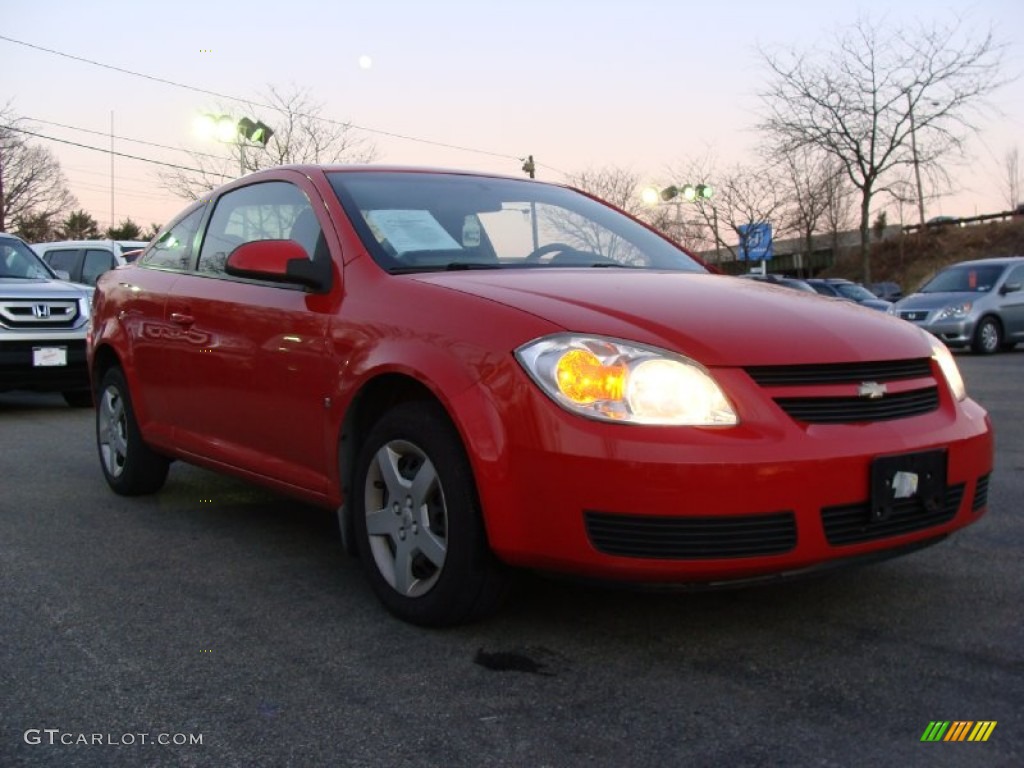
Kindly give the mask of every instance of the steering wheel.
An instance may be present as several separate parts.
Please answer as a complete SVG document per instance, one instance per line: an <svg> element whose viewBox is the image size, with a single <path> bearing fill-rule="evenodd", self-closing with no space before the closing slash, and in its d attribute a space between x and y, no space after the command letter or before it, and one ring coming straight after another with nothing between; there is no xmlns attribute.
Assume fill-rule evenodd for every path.
<svg viewBox="0 0 1024 768"><path fill-rule="evenodd" d="M542 257L550 253L559 252L570 252L578 250L571 246L560 242L554 242L539 247L526 256L525 261L527 263L539 262Z"/></svg>

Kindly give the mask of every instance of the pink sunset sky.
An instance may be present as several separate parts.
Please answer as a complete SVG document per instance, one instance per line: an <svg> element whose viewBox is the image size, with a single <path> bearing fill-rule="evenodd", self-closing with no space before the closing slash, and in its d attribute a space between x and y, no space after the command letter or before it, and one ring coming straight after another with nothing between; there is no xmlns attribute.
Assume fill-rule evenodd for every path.
<svg viewBox="0 0 1024 768"><path fill-rule="evenodd" d="M964 34L976 39L991 28L1004 46L1004 76L1015 79L1000 89L976 123L982 132L970 141L967 160L948 169L958 184L955 193L927 200L927 215L973 215L1007 208L1005 154L1024 146L1024 6L1020 0L984 0L973 3L864 1L856 3L728 0L717 2L520 0L516 2L379 0L370 2L135 3L109 2L79 3L20 0L5 9L0 52L4 75L0 99L46 136L109 151L112 116L115 151L189 166L183 147L215 154L225 148L202 142L192 134L193 116L219 103L200 89L260 102L268 85L305 88L330 118L355 124L376 144L379 162L464 168L519 174L523 155L535 155L539 178L562 181L564 173L611 165L631 169L650 182L668 182L667 169L711 154L723 168L752 158L758 98L767 74L756 48L826 45L836 30L864 17L895 26L960 20ZM156 164L115 157L113 218L129 217L144 226L168 221L185 203L159 187ZM105 152L37 139L58 156L77 200L105 226L111 223L111 157ZM69 58L76 57L155 78L149 79ZM169 80L198 90L156 82Z"/></svg>

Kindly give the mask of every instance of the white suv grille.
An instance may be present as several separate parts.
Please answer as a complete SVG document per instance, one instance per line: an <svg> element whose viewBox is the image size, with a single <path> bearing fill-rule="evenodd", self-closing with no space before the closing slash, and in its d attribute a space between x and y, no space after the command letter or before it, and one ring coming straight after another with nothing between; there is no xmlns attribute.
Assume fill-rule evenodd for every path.
<svg viewBox="0 0 1024 768"><path fill-rule="evenodd" d="M79 316L79 303L73 299L23 299L15 300L8 299L0 301L0 324L12 329L73 328Z"/></svg>

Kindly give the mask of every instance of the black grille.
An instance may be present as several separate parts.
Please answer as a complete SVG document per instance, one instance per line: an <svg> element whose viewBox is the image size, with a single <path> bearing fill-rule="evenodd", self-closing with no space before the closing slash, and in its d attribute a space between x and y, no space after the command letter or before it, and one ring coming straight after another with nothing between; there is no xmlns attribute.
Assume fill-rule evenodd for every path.
<svg viewBox="0 0 1024 768"><path fill-rule="evenodd" d="M829 364L751 367L746 368L747 373L761 386L779 386L812 385L844 383L877 382L904 379L931 377L932 373L929 357L906 360Z"/></svg>
<svg viewBox="0 0 1024 768"><path fill-rule="evenodd" d="M939 400L938 389L933 386L925 389L886 395L878 400L857 397L777 398L776 403L795 420L811 423L849 423L882 421L903 418L928 413L938 408Z"/></svg>
<svg viewBox="0 0 1024 768"><path fill-rule="evenodd" d="M947 487L941 508L929 512L919 498L897 500L892 512L886 519L877 521L871 520L871 507L868 502L822 508L821 516L827 540L833 546L853 544L906 534L946 523L954 519L964 495L965 483Z"/></svg>
<svg viewBox="0 0 1024 768"><path fill-rule="evenodd" d="M989 483L990 475L984 475L977 480L974 496L972 503L972 511L976 512L979 511L987 506Z"/></svg>
<svg viewBox="0 0 1024 768"><path fill-rule="evenodd" d="M917 311L903 311L898 314L904 320L920 322L927 319L929 311L925 310L921 310Z"/></svg>
<svg viewBox="0 0 1024 768"><path fill-rule="evenodd" d="M796 546L797 534L794 514L790 512L734 516L696 517L666 517L626 515L587 511L584 515L587 532L593 546L602 553L627 557L675 559L732 558L780 554L790 551Z"/></svg>

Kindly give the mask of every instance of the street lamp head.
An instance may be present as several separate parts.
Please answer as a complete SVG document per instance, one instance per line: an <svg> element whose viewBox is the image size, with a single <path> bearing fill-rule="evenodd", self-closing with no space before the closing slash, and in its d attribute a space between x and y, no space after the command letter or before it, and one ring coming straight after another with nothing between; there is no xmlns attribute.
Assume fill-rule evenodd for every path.
<svg viewBox="0 0 1024 768"><path fill-rule="evenodd" d="M248 118L243 118L237 122L237 131L238 135L247 140L265 147L270 138L274 133L272 129L260 121L254 121Z"/></svg>
<svg viewBox="0 0 1024 768"><path fill-rule="evenodd" d="M659 190L653 187L646 187L641 192L641 199L644 204L648 206L652 206L656 205L661 197Z"/></svg>
<svg viewBox="0 0 1024 768"><path fill-rule="evenodd" d="M234 140L237 130L235 122L230 115L222 115L216 118L215 129L215 136L217 140L226 143Z"/></svg>
<svg viewBox="0 0 1024 768"><path fill-rule="evenodd" d="M681 195L688 202L709 200L712 196L713 190L711 186L706 184L695 185L687 184L681 187L669 186L659 191L651 186L641 191L641 199L648 205L655 205L660 197L661 201L667 202Z"/></svg>

